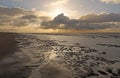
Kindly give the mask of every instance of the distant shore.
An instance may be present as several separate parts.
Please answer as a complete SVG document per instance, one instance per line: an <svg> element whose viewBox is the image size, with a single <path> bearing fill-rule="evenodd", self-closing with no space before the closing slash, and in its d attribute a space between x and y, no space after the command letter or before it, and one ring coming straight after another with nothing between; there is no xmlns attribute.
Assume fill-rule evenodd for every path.
<svg viewBox="0 0 120 78"><path fill-rule="evenodd" d="M2 59L2 58L7 56L12 55L12 54L17 48L17 40L16 42L15 38L17 34L10 33L6 33L0 32L0 59Z"/></svg>

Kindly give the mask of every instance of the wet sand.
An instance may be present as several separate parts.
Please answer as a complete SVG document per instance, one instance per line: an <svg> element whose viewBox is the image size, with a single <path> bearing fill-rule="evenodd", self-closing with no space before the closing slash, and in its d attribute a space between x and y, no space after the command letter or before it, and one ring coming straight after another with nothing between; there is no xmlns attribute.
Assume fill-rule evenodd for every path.
<svg viewBox="0 0 120 78"><path fill-rule="evenodd" d="M1 37L1 47L4 49L1 49L1 56L5 55L3 56L6 57L1 60L0 61L0 78L120 78L120 59L116 59L112 60L111 59L107 59L101 56L102 55L107 55L108 53L109 52L105 52L97 50L97 49L81 45L80 43L76 43L68 45L59 44L63 42L63 43L67 44L66 41L60 41L60 43L59 42L59 40L50 39L51 37L52 36L49 37L45 35L44 36L37 34L14 34L2 33L0 37ZM16 51L14 50L19 49ZM17 47L16 45L17 42Z"/></svg>
<svg viewBox="0 0 120 78"><path fill-rule="evenodd" d="M2 59L4 57L11 55L17 48L16 43L17 45L17 41L15 39L16 34L10 33L0 33L0 59Z"/></svg>
<svg viewBox="0 0 120 78"><path fill-rule="evenodd" d="M20 76L22 76L22 74L25 74L25 76L29 75L26 73L30 72L30 70L25 68L26 67L22 67L19 62L16 62L14 58L11 62L11 57L14 56L14 55L17 51L18 46L17 48L18 41L17 43L16 39L17 35L16 33L6 33L0 32L0 78L25 78ZM15 67L18 66L20 67Z"/></svg>

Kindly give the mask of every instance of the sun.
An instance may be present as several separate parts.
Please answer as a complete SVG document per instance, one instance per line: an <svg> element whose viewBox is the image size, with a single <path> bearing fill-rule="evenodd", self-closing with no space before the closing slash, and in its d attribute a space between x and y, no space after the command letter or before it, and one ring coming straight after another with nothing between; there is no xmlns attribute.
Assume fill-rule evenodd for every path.
<svg viewBox="0 0 120 78"><path fill-rule="evenodd" d="M62 13L65 13L63 14L68 16L68 14L66 10L61 8L57 8L55 9L50 12L50 16L52 17L56 17L58 15Z"/></svg>

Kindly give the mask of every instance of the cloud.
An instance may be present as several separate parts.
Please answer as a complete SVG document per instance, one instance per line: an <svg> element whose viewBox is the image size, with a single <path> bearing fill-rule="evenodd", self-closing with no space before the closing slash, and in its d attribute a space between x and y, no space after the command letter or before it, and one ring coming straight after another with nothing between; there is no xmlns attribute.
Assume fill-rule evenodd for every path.
<svg viewBox="0 0 120 78"><path fill-rule="evenodd" d="M108 13L104 13L106 12L99 14L89 14L81 17L80 20L88 22L119 22L120 20L120 14Z"/></svg>
<svg viewBox="0 0 120 78"><path fill-rule="evenodd" d="M65 23L69 22L69 17L65 16L64 16L63 12L62 14L59 14L58 16L53 19L54 24L55 23L62 24L67 24Z"/></svg>
<svg viewBox="0 0 120 78"><path fill-rule="evenodd" d="M13 16L23 14L27 11L22 10L24 9L18 8L12 8L2 7L1 5L0 10L0 15L6 15Z"/></svg>
<svg viewBox="0 0 120 78"><path fill-rule="evenodd" d="M37 19L37 16L35 15L25 15L27 16L22 16L21 19Z"/></svg>
<svg viewBox="0 0 120 78"><path fill-rule="evenodd" d="M63 28L66 23L67 24L70 20L69 17L65 16L63 15L65 14L61 14L57 16L52 20L50 21L45 22L47 21L43 21L41 24L41 27L46 29L51 28L55 29L60 28L61 28L61 27L62 24L63 26L62 26Z"/></svg>
<svg viewBox="0 0 120 78"><path fill-rule="evenodd" d="M29 25L29 21L24 19L17 19L13 20L14 21L10 24L13 26L20 26L18 27L23 26L28 26Z"/></svg>
<svg viewBox="0 0 120 78"><path fill-rule="evenodd" d="M0 19L1 17L0 22L2 26L6 25L4 26L9 25L16 25L21 26L19 25L18 24L18 20L19 20L19 24L21 22L21 25L25 25L25 22L22 22L25 20L22 20L18 19L20 17L24 15L28 14L27 11L24 10L20 8L10 8L4 7L0 7Z"/></svg>
<svg viewBox="0 0 120 78"><path fill-rule="evenodd" d="M120 28L119 23L120 25L120 15L118 14L101 14L99 15L95 14L91 14L84 16L79 19L70 19L69 17L65 16L63 15L65 14L61 14L59 15L52 20L50 21L45 21L41 23L41 27L47 29L51 28L54 29L69 29L73 30L71 29L78 30L97 30L101 29L114 28Z"/></svg>
<svg viewBox="0 0 120 78"><path fill-rule="evenodd" d="M102 2L109 3L120 4L120 0L101 0Z"/></svg>
<svg viewBox="0 0 120 78"><path fill-rule="evenodd" d="M26 10L21 8L14 8L2 7L1 5L0 10L0 26L9 26L7 25L14 26L19 26L17 27L26 26L33 25L40 26L40 22L43 21L50 19L49 18L49 17L42 15L44 16L39 16L38 13L41 14L42 14L41 11L38 12L30 10Z"/></svg>
<svg viewBox="0 0 120 78"><path fill-rule="evenodd" d="M36 29L42 29L47 30L45 29L49 30L52 29L52 31L55 30L96 30L105 29L116 28L120 28L120 14L107 13L95 14L90 14L80 17L82 18L76 19L72 19L67 16L66 16L62 13L55 17L56 18L51 19L48 17L46 12L33 10L28 10L20 8L12 8L4 7L0 7L0 29L3 28L11 29L13 30L15 28L19 29L20 28L28 28L33 29L34 27L34 31Z"/></svg>

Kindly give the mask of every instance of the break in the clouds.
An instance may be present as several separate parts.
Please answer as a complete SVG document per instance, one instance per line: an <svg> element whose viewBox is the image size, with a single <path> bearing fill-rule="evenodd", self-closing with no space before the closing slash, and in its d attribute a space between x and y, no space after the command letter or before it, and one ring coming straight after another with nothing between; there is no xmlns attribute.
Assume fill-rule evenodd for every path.
<svg viewBox="0 0 120 78"><path fill-rule="evenodd" d="M79 19L71 19L63 14L61 14L57 16L52 20L48 21L45 21L41 23L41 27L47 29L51 28L56 29L64 29L79 30L97 30L101 29L116 28L120 28L119 23L120 25L120 14L104 13L100 14L90 14L83 16Z"/></svg>
<svg viewBox="0 0 120 78"><path fill-rule="evenodd" d="M120 0L100 0L103 2L107 3L111 3L120 4Z"/></svg>

